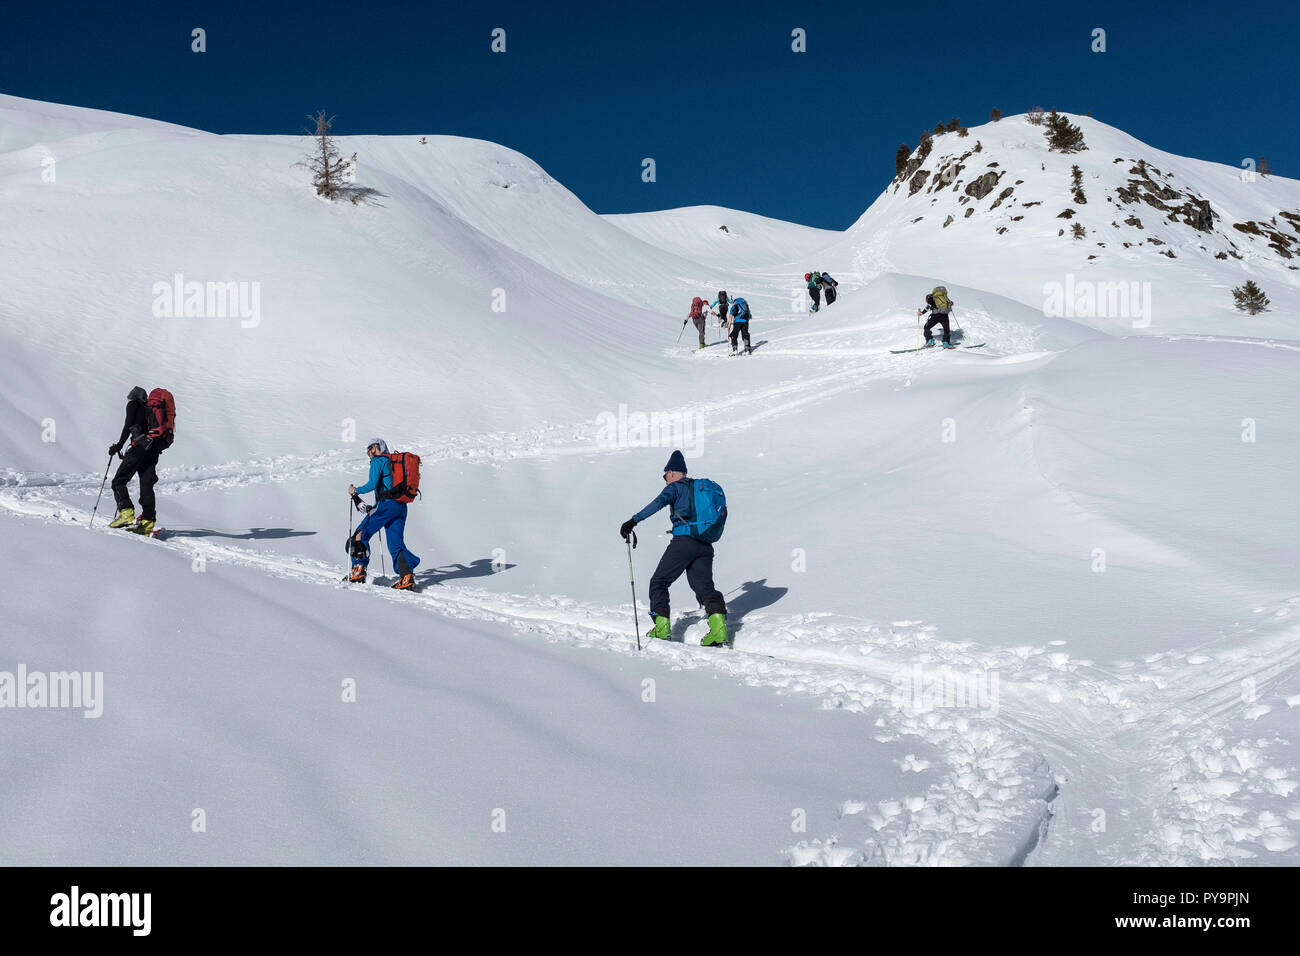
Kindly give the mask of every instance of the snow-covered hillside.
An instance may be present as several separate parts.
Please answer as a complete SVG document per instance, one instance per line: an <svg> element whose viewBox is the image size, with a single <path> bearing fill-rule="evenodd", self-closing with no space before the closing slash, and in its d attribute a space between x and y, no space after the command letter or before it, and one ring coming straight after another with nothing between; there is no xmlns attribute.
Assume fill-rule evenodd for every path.
<svg viewBox="0 0 1300 956"><path fill-rule="evenodd" d="M800 264L795 273L800 274L818 266L802 267L802 261L815 261L820 250L836 241L840 235L832 231L801 226L747 213L711 206L697 206L651 213L612 215L603 217L609 222L657 247L687 256L696 261L723 268L761 268L792 263Z"/></svg>
<svg viewBox="0 0 1300 956"><path fill-rule="evenodd" d="M458 137L341 137L375 203L326 204L307 185L301 137L221 136L115 115L0 96L0 525L30 587L0 599L11 634L0 662L0 704L6 673L103 672L102 712L0 706L0 860L7 863L449 863L1294 864L1299 860L1300 589L1293 574L1300 521L1287 503L1300 458L1300 272L1259 237L1233 228L1300 209L1300 183L1275 179L1237 185L1235 170L1163 154L1084 118L1088 152L1061 157L1021 117L943 137L843 235L710 207L603 218L518 152ZM636 648L621 523L660 491L663 462L674 447L726 489L731 515L714 564L735 646L700 648L704 624L683 581L674 587L676 640ZM424 457L424 498L412 505L406 541L422 559L419 594L343 585L346 487L365 478L364 440L375 435ZM178 401L177 443L161 459L158 539L131 536L87 525L130 387L168 386ZM703 351L680 331L692 294L741 293L754 306L754 355L729 359L715 326ZM1085 310L1045 315L1045 287L1070 283L1151 282L1150 322ZM158 297L176 278L258 291L250 314L167 316ZM969 350L893 354L918 343L916 305L938 283L950 289ZM1130 186L1134 167L1214 211L1211 231L1169 220ZM634 559L640 613L668 521L647 520ZM801 274L827 268L841 280L839 303L809 316ZM1254 318L1231 311L1229 289L1253 276L1274 302ZM949 188L925 185L978 143ZM964 203L966 185L989 170L997 187ZM1070 166L1079 164L1088 203L1071 204Z"/></svg>
<svg viewBox="0 0 1300 956"><path fill-rule="evenodd" d="M1087 149L1070 155L1050 151L1042 127L1031 125L1024 116L1008 116L994 123L932 137L928 154L914 151L906 167L843 237L827 268L853 268L866 276L891 271L940 274L953 281L1008 295L1041 308L1050 300L1047 286L1081 289L1092 284L1123 283L1138 290L1130 308L1115 310L1109 288L1091 309L1083 290L1068 298L1082 307L1065 313L1109 332L1182 332L1295 336L1293 317L1300 308L1300 192L1295 181L1168 154L1090 117L1068 116L1082 131ZM1274 310L1248 318L1234 311L1230 288L1254 278L1272 298ZM1074 166L1080 170L1080 193L1074 191ZM1073 237L1076 224L1085 231L1081 239Z"/></svg>

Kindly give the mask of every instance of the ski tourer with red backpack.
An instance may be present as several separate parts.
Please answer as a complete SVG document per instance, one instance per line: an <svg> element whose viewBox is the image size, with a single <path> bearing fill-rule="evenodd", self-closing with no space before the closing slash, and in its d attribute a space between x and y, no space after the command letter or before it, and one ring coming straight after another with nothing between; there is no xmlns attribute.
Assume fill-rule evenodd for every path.
<svg viewBox="0 0 1300 956"><path fill-rule="evenodd" d="M703 297L696 296L692 301L689 313L686 320L694 323L698 333L699 349L706 348L705 333L706 319L705 312L709 308Z"/></svg>
<svg viewBox="0 0 1300 956"><path fill-rule="evenodd" d="M156 523L156 504L154 489L158 479L156 469L159 457L174 441L175 417L175 400L168 389L156 388L147 393L142 387L135 386L128 395L125 421L119 440L109 448L110 456L117 455L122 459L111 485L117 510L117 517L109 524L109 528L126 528L142 535L154 535ZM128 489L129 480L139 475L141 513L137 516Z"/></svg>
<svg viewBox="0 0 1300 956"><path fill-rule="evenodd" d="M390 452L382 439L374 438L366 445L370 461L368 482L359 487L351 484L348 489L355 508L367 514L347 540L347 548L352 564L349 582L365 584L370 554L368 543L372 536L383 531L398 579L391 587L400 590L414 589L415 585L413 573L421 559L406 547L404 537L408 506L420 493L420 457L410 452ZM374 491L376 502L373 506L362 503L359 496Z"/></svg>

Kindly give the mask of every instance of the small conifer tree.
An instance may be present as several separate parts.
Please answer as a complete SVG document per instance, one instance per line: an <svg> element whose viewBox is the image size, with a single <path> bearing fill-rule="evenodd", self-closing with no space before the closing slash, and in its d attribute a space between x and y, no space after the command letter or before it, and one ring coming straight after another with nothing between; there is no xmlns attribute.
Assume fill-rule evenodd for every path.
<svg viewBox="0 0 1300 956"><path fill-rule="evenodd" d="M912 151L910 147L905 144L900 144L895 156L896 176L901 174L905 168Z"/></svg>
<svg viewBox="0 0 1300 956"><path fill-rule="evenodd" d="M1266 310L1271 302L1261 288L1252 280L1247 280L1245 284L1232 290L1236 307L1252 316Z"/></svg>
<svg viewBox="0 0 1300 956"><path fill-rule="evenodd" d="M1045 135L1047 139L1050 150L1065 153L1073 153L1087 149L1081 128L1069 122L1068 118L1052 110L1046 121Z"/></svg>

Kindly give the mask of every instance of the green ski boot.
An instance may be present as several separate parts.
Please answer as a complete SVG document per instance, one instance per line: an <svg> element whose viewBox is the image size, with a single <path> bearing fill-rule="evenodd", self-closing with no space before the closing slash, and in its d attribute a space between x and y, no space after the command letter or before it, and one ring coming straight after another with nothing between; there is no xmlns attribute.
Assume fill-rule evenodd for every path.
<svg viewBox="0 0 1300 956"><path fill-rule="evenodd" d="M670 630L670 622L667 616L652 615L654 622L654 626L648 633L649 637L663 640L667 640L671 637Z"/></svg>
<svg viewBox="0 0 1300 956"><path fill-rule="evenodd" d="M725 615L719 613L709 614L708 620L710 627L708 634L701 641L701 646L717 646L725 644L729 638Z"/></svg>
<svg viewBox="0 0 1300 956"><path fill-rule="evenodd" d="M120 528L129 526L135 523L136 517L135 512L133 508L127 508L120 511L117 517L107 526L110 528Z"/></svg>

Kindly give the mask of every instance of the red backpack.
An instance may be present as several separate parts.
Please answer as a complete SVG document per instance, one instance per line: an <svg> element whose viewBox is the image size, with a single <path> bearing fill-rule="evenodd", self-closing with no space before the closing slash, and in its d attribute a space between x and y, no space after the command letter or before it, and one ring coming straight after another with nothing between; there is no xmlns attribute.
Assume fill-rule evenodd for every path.
<svg viewBox="0 0 1300 956"><path fill-rule="evenodd" d="M420 493L420 457L413 453L405 452L387 453L393 466L392 487L385 497L403 503L412 503Z"/></svg>
<svg viewBox="0 0 1300 956"><path fill-rule="evenodd" d="M152 441L153 447L163 450L171 446L174 440L175 416L175 401L170 391L162 388L155 388L148 396L147 403L154 425L146 434Z"/></svg>
<svg viewBox="0 0 1300 956"><path fill-rule="evenodd" d="M704 300L697 296L693 300L691 306L690 318L694 318L702 315L705 304Z"/></svg>

